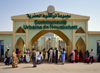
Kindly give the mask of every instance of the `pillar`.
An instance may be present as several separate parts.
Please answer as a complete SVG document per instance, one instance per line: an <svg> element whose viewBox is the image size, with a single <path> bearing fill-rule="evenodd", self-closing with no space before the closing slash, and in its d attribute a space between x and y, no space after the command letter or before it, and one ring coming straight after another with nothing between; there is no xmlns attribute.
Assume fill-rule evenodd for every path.
<svg viewBox="0 0 100 73"><path fill-rule="evenodd" d="M28 29L26 29L26 48L29 48L28 43ZM29 24L27 20L26 23L27 27Z"/></svg>
<svg viewBox="0 0 100 73"><path fill-rule="evenodd" d="M15 49L15 21L13 21L13 49Z"/></svg>
<svg viewBox="0 0 100 73"><path fill-rule="evenodd" d="M88 21L86 21L86 50L88 50Z"/></svg>
<svg viewBox="0 0 100 73"><path fill-rule="evenodd" d="M75 47L75 29L73 29L73 50L77 49ZM73 27L75 25L75 21L73 21Z"/></svg>

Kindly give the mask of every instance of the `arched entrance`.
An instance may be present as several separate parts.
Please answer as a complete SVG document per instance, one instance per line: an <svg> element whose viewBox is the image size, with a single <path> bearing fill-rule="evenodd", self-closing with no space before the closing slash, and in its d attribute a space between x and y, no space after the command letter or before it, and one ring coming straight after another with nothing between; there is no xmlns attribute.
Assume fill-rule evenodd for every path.
<svg viewBox="0 0 100 73"><path fill-rule="evenodd" d="M24 54L24 44L25 44L22 38L20 37L17 41L15 47L16 48L20 49L18 50L22 52L19 54L19 59L20 57L20 56Z"/></svg>
<svg viewBox="0 0 100 73"><path fill-rule="evenodd" d="M86 45L83 39L81 37L77 40L76 44L76 48L79 52L81 50L83 55L83 57L86 51Z"/></svg>
<svg viewBox="0 0 100 73"><path fill-rule="evenodd" d="M29 45L29 49L32 50L33 46L34 43L43 35L50 32L55 34L59 36L59 37L63 39L63 40L66 44L67 47L66 48L65 47L68 57L70 53L68 52L71 52L72 48L72 42L70 40L64 33L57 29L44 29L42 30L35 35L30 41L28 45Z"/></svg>

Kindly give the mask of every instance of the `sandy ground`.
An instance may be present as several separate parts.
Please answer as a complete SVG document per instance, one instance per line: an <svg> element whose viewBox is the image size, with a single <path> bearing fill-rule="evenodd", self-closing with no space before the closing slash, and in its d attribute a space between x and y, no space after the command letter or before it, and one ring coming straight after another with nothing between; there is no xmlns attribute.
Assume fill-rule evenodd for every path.
<svg viewBox="0 0 100 73"><path fill-rule="evenodd" d="M31 66L33 66L32 63L22 63L18 64L18 68L12 68L12 66L11 65L7 66L6 67L4 63L0 63L0 73L100 73L100 63L95 63L91 64L90 62L90 64L80 63L73 63L75 64L71 63L66 63L63 65L60 63L56 64L52 63L43 63L36 66L38 67L34 68Z"/></svg>

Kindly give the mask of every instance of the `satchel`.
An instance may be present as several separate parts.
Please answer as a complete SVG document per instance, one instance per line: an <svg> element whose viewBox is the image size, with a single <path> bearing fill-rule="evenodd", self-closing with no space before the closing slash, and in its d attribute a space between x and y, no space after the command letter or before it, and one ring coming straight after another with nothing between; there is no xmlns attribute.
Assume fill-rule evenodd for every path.
<svg viewBox="0 0 100 73"><path fill-rule="evenodd" d="M7 58L4 58L4 64L6 62Z"/></svg>

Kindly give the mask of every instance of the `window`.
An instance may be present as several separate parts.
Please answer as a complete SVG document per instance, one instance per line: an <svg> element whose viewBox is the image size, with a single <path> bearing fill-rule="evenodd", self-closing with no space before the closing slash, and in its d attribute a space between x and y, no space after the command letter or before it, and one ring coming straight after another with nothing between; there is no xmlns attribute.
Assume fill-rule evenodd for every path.
<svg viewBox="0 0 100 73"><path fill-rule="evenodd" d="M97 55L100 55L100 40L98 40L97 43Z"/></svg>
<svg viewBox="0 0 100 73"><path fill-rule="evenodd" d="M3 56L4 54L4 41L2 40L0 40L0 56Z"/></svg>

